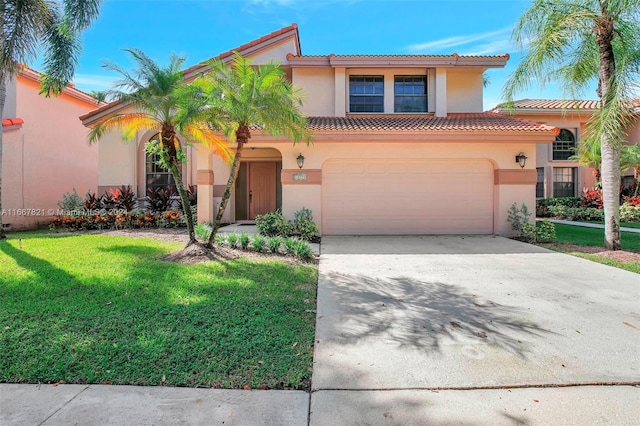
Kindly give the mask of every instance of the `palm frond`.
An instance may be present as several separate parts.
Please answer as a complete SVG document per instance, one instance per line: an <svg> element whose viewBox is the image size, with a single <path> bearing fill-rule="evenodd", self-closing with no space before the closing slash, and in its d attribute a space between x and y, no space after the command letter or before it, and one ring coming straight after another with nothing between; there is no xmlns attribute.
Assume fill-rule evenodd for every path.
<svg viewBox="0 0 640 426"><path fill-rule="evenodd" d="M233 159L233 154L225 139L219 136L214 130L194 124L185 127L180 133L189 141L205 145L209 149L217 156L225 162L230 165Z"/></svg>
<svg viewBox="0 0 640 426"><path fill-rule="evenodd" d="M161 130L161 124L153 117L143 113L126 113L124 114L119 114L109 117L90 130L89 137L89 143L91 144L96 142L100 139L107 133L113 130L121 130L123 140L127 141L133 139L138 131L143 130Z"/></svg>

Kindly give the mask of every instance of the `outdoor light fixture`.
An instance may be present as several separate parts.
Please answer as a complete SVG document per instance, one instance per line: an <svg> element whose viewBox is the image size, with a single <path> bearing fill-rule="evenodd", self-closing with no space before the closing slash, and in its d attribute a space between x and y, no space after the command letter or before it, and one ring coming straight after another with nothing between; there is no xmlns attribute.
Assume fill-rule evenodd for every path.
<svg viewBox="0 0 640 426"><path fill-rule="evenodd" d="M298 167L301 169L303 168L305 157L300 153L298 157L296 158Z"/></svg>
<svg viewBox="0 0 640 426"><path fill-rule="evenodd" d="M515 162L519 164L521 168L524 168L526 164L526 161L528 157L522 152L519 153L519 154L515 156Z"/></svg>

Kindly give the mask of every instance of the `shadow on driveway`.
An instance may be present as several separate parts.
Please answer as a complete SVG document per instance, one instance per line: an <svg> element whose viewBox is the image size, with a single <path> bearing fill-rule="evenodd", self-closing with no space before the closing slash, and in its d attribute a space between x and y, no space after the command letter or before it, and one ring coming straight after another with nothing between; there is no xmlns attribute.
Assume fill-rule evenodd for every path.
<svg viewBox="0 0 640 426"><path fill-rule="evenodd" d="M333 307L342 313L333 324L333 342L341 344L353 344L364 339L385 340L395 346L418 349L422 352L429 351L440 351L442 342L447 340L483 344L501 348L525 358L529 348L527 343L528 337L538 337L551 332L540 327L536 324L522 319L526 317L522 309L502 305L473 294L466 293L456 286L439 282L422 281L405 277L377 279L361 275L351 275L333 272L326 275L325 279L331 283L328 289L329 295L338 305ZM469 347L467 355L474 358L474 349Z"/></svg>

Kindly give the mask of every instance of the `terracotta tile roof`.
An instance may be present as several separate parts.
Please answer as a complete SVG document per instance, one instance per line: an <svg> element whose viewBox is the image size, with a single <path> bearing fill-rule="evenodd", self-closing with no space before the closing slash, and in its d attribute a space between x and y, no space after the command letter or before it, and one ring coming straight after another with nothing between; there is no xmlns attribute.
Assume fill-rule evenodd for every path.
<svg viewBox="0 0 640 426"><path fill-rule="evenodd" d="M24 120L20 118L8 118L6 119L2 119L2 126L5 127L12 126L16 126L24 124Z"/></svg>
<svg viewBox="0 0 640 426"><path fill-rule="evenodd" d="M297 31L298 26L295 22L289 26L282 28L281 29L244 44L226 52L222 53L214 58L224 59L232 56L235 51L241 52L268 41L291 31ZM207 60L201 63L188 68L183 71L184 75L187 75L204 67L205 69ZM298 51L301 52L299 39L297 37Z"/></svg>
<svg viewBox="0 0 640 426"><path fill-rule="evenodd" d="M555 129L549 126L492 112L482 113L461 113L449 114L445 117L425 116L373 116L329 117L308 117L309 126L312 131L368 132L388 131L407 132L432 131L469 131L480 132L484 131L491 132L502 131L545 132Z"/></svg>
<svg viewBox="0 0 640 426"><path fill-rule="evenodd" d="M90 94L75 87L74 83L70 82L64 90L63 93L67 94L90 104L98 105L96 99ZM36 70L29 67L25 65L22 65L19 74L23 76L39 83L41 81L43 74Z"/></svg>
<svg viewBox="0 0 640 426"><path fill-rule="evenodd" d="M519 109L551 110L594 110L600 108L600 101L594 100L564 100L542 99L523 99L519 100L513 101L514 108ZM501 110L506 109L506 104L504 103L496 106L493 110Z"/></svg>

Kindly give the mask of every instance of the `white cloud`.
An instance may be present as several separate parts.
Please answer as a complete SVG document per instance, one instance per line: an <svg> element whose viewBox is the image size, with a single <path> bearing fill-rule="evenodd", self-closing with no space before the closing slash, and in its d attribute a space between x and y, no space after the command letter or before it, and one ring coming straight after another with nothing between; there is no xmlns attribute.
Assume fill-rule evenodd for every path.
<svg viewBox="0 0 640 426"><path fill-rule="evenodd" d="M470 51L481 51L486 53L491 49L501 48L504 52L503 46L510 46L509 39L511 31L511 27L507 27L498 30L481 33L462 36L455 36L433 41L406 46L404 49L414 53L432 53L461 46L473 45L466 48ZM497 50L491 50L491 54L497 52ZM484 40L483 44L476 43Z"/></svg>

